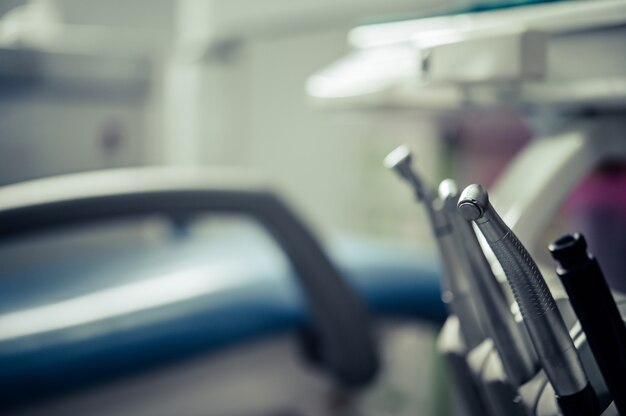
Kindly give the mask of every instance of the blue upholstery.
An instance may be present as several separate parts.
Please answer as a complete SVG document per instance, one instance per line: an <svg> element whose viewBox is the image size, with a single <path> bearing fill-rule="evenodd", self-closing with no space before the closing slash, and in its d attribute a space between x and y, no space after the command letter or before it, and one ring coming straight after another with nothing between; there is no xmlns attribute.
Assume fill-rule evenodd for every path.
<svg viewBox="0 0 626 416"><path fill-rule="evenodd" d="M154 276L171 275L197 264L214 263L225 264L226 276L210 276L228 283L223 288L178 301L80 325L0 341L0 402L16 402L38 394L50 394L121 376L236 343L281 332L298 330L306 325L308 312L292 271L282 254L265 238L244 233L213 241L200 238L182 238L163 245L136 245L130 242L125 246L99 248L98 253L54 256L53 260L5 268L0 279L0 313L4 314L83 296L113 287L148 281ZM440 300L438 270L435 256L418 253L417 249L390 243L343 238L329 245L330 254L349 281L363 297L374 315L409 316L439 324L445 320L445 311Z"/></svg>

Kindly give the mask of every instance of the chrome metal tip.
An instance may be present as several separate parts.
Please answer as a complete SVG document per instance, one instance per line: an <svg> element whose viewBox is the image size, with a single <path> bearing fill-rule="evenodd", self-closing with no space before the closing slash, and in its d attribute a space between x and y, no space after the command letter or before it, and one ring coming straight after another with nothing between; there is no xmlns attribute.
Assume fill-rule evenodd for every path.
<svg viewBox="0 0 626 416"><path fill-rule="evenodd" d="M418 200L424 199L428 193L421 179L413 169L411 165L412 159L411 153L408 147L404 145L402 145L390 152L383 162L384 166L395 171L398 175L409 183L413 189Z"/></svg>
<svg viewBox="0 0 626 416"><path fill-rule="evenodd" d="M455 198L458 196L458 189L456 183L453 179L444 179L440 184L438 190L439 198L444 201L448 199Z"/></svg>
<svg viewBox="0 0 626 416"><path fill-rule="evenodd" d="M482 186L477 184L473 184L464 189L458 201L457 207L461 215L468 221L476 220L482 217L486 210L489 202L488 199L488 194Z"/></svg>
<svg viewBox="0 0 626 416"><path fill-rule="evenodd" d="M391 169L396 169L400 166L410 164L411 160L411 153L409 149L406 145L401 145L388 154L384 159L383 164L386 168Z"/></svg>

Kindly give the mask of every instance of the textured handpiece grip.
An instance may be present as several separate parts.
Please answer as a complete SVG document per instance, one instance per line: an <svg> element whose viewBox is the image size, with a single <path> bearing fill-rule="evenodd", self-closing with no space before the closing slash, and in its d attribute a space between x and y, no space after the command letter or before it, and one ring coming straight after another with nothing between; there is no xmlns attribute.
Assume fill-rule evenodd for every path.
<svg viewBox="0 0 626 416"><path fill-rule="evenodd" d="M589 383L572 340L547 285L536 264L522 244L490 204L486 191L480 185L469 185L459 199L458 208L463 217L475 222L503 268L522 314L524 322L543 368L557 395L568 396L581 391Z"/></svg>
<svg viewBox="0 0 626 416"><path fill-rule="evenodd" d="M507 276L514 295L524 319L532 319L545 314L556 308L556 304L543 277L531 256L519 240L512 232L508 232L503 238L498 241L489 243L491 247Z"/></svg>

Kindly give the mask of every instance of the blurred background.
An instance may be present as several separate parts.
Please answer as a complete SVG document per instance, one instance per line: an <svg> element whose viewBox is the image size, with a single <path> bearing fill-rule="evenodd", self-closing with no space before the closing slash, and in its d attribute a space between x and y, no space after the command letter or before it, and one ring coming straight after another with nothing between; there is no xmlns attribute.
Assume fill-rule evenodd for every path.
<svg viewBox="0 0 626 416"><path fill-rule="evenodd" d="M327 231L339 230L400 236L410 233L424 238L428 235L415 218L421 215L398 190L403 187L380 167L382 158L397 144L408 142L418 144L420 168L435 181L451 174L449 144L439 139L440 129L428 116L415 111L325 112L316 110L307 98L304 84L312 74L347 53L346 35L357 23L385 21L457 10L474 5L468 1L375 1L335 4L331 2L252 2L244 1L162 1L110 3L77 1L5 2L2 26L3 86L0 182L5 184L52 175L118 167L154 165L232 166L253 169L286 191L306 217ZM446 134L453 143L462 127L481 137L480 128L502 129L505 122L496 117L489 127L480 120L469 126L452 126ZM490 167L473 167L489 174L504 162L485 156ZM524 141L524 132L514 132L514 141ZM496 149L501 160L509 150Z"/></svg>
<svg viewBox="0 0 626 416"><path fill-rule="evenodd" d="M364 415L457 414L458 410L434 340L446 316L439 298L439 262L427 217L404 184L382 166L382 159L402 143L414 150L416 167L433 186L451 176L461 189L472 182L493 186L510 161L531 142L589 120L622 119L626 94L625 3L618 1L378 0L108 0L4 0L0 2L0 186L0 202L9 236L0 241L0 373L6 414L53 414ZM16 206L41 203L40 198L98 193L100 189L178 183L160 169L139 175L125 170L111 176L72 176L68 182L22 182L109 169L144 167L183 170L182 188L194 188L196 178L207 178L218 189L260 182L281 198L314 232L322 247L371 314L382 361L379 377L365 387L343 388L303 351L313 303L294 277L300 270L260 222L228 211L185 218L153 211L138 218L100 218L92 224L69 224L23 235L10 221ZM615 287L625 290L623 249L626 235L624 160L602 156L598 168L585 176L528 239L540 258L547 259L546 242L573 228L588 232L590 244L611 270ZM429 40L460 35L471 41L466 46L423 53ZM484 66L472 64L487 51L495 51ZM574 17L560 21L572 4Z"/></svg>

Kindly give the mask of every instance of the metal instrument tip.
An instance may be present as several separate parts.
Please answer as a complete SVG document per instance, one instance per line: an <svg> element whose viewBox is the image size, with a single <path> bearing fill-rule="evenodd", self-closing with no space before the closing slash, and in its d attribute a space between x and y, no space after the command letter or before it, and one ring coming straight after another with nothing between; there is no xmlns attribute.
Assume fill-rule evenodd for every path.
<svg viewBox="0 0 626 416"><path fill-rule="evenodd" d="M482 186L477 184L473 184L464 189L460 197L457 206L460 213L466 220L476 220L482 217L488 205L488 194Z"/></svg>
<svg viewBox="0 0 626 416"><path fill-rule="evenodd" d="M440 199L445 201L450 198L455 198L458 194L458 189L456 183L453 179L448 178L442 181L439 186L438 191Z"/></svg>
<svg viewBox="0 0 626 416"><path fill-rule="evenodd" d="M384 159L383 164L386 168L391 169L396 169L400 165L406 164L410 164L411 160L411 153L409 149L406 145L401 145L388 154Z"/></svg>

